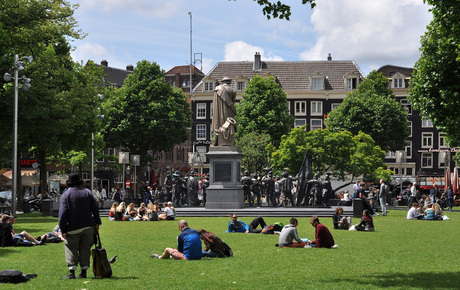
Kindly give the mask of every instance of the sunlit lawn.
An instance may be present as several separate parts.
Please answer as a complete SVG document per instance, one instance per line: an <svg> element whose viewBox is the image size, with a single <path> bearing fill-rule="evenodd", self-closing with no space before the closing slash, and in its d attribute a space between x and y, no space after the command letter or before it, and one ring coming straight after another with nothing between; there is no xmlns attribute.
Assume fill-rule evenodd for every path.
<svg viewBox="0 0 460 290"><path fill-rule="evenodd" d="M281 249L274 246L278 241L278 235L243 234L225 233L229 217L209 218L186 218L192 228L198 229L203 228L217 234L233 248L234 258L216 259L203 259L199 261L180 261L151 259L151 253L161 253L165 247L176 247L176 238L179 233L176 221L146 222L109 222L107 218L103 218L103 225L100 230L103 247L107 250L109 258L117 253L118 259L113 266L113 279L95 279L91 272L88 279L61 280L68 272L65 263L63 244L49 244L45 246L0 248L0 269L15 269L27 273L35 273L39 276L25 284L15 285L0 284L1 289L17 289L21 287L40 289L238 289L325 289L418 288L459 289L460 275L458 268L460 212L446 213L452 220L436 222L403 220L407 211L392 210L387 217L379 216L374 219L376 232L356 232L333 230L332 218L320 218L321 222L329 227L339 247L335 249ZM42 217L38 214L19 215L14 228L18 232L25 230L35 236L52 230L58 219L51 217ZM314 239L314 230L309 223L309 218L299 218L299 233L302 238ZM280 218L265 218L268 223L280 222L287 224L290 217ZM239 217L249 223L252 218ZM353 218L353 223L357 223L358 219Z"/></svg>

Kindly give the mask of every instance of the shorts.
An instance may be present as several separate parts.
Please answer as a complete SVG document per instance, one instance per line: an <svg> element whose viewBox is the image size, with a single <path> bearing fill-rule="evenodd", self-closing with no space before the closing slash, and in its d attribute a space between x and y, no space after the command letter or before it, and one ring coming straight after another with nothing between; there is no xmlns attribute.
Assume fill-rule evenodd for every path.
<svg viewBox="0 0 460 290"><path fill-rule="evenodd" d="M170 254L174 259L179 260L186 260L186 259L183 253L182 253L175 249L173 249L170 253Z"/></svg>

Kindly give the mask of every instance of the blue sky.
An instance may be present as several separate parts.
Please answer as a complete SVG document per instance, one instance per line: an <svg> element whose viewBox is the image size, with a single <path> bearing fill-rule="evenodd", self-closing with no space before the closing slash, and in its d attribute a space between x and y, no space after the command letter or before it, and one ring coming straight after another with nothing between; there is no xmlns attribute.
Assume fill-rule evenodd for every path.
<svg viewBox="0 0 460 290"><path fill-rule="evenodd" d="M193 54L202 53L202 62L195 65L206 73L219 61L252 61L255 52L260 52L263 60L325 60L330 52L334 60L354 60L365 74L384 65L390 64L409 67L413 67L419 57L420 37L425 31L432 17L428 6L421 0L317 0L317 6L312 10L309 5L302 5L300 0L283 0L292 6L291 21L274 19L268 20L263 16L261 7L251 0L70 0L69 3L81 5L74 13L80 29L88 35L85 39L72 42L75 49L72 54L74 60L85 62L90 59L98 63L106 59L111 67L125 68L129 63L135 66L138 61L144 59L156 62L166 71L178 65L186 65L190 63L190 16L188 12L192 13L192 38Z"/></svg>

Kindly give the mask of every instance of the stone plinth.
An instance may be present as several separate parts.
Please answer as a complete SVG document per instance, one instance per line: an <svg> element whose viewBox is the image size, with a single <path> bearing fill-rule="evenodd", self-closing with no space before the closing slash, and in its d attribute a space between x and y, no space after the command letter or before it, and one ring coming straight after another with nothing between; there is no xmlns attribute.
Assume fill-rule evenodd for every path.
<svg viewBox="0 0 460 290"><path fill-rule="evenodd" d="M209 160L210 168L210 185L206 191L206 208L213 209L231 209L244 208L244 196L242 187L240 183L240 164L243 156L239 148L231 146L211 146L209 151L206 155Z"/></svg>

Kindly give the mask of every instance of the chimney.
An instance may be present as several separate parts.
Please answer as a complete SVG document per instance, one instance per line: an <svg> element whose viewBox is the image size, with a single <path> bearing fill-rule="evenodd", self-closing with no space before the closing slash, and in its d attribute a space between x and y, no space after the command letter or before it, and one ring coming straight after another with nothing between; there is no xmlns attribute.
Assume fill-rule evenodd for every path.
<svg viewBox="0 0 460 290"><path fill-rule="evenodd" d="M254 65L254 70L259 71L261 70L261 57L260 52L256 52L255 54Z"/></svg>
<svg viewBox="0 0 460 290"><path fill-rule="evenodd" d="M332 61L332 58L331 53L329 53L327 59L328 61Z"/></svg>
<svg viewBox="0 0 460 290"><path fill-rule="evenodd" d="M133 71L133 65L127 65L126 68L126 70L131 71Z"/></svg>
<svg viewBox="0 0 460 290"><path fill-rule="evenodd" d="M102 66L108 67L108 61L106 60L102 60L101 63Z"/></svg>

